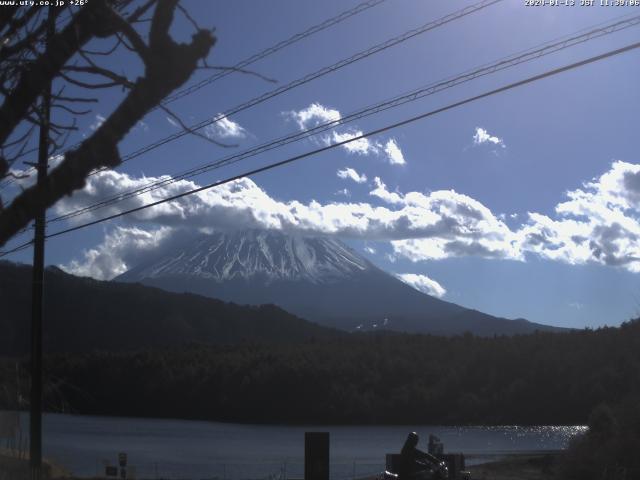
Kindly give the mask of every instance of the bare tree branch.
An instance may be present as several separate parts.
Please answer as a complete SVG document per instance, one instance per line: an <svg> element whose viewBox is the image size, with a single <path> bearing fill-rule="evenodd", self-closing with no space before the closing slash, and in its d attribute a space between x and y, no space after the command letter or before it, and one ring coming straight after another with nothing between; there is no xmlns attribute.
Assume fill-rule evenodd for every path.
<svg viewBox="0 0 640 480"><path fill-rule="evenodd" d="M52 80L72 55L94 35L106 35L111 25L105 27L104 17L112 11L105 0L95 0L90 2L77 14L69 25L61 32L57 34L50 40L48 48L37 60L20 74L18 83L0 107L0 144L4 143L16 126L24 119L27 112L47 83Z"/></svg>
<svg viewBox="0 0 640 480"><path fill-rule="evenodd" d="M75 110L71 108L64 105L59 104L55 104L50 107L53 109L60 109L69 113L73 115L75 115L79 116L88 114L92 112L91 110Z"/></svg>
<svg viewBox="0 0 640 480"><path fill-rule="evenodd" d="M187 132L204 140L214 144L221 147L228 148L237 147L237 144L226 144L219 142L200 132L191 128L176 114L164 105L160 104L159 108L166 112L169 115Z"/></svg>
<svg viewBox="0 0 640 480"><path fill-rule="evenodd" d="M110 70L96 66L67 66L62 69L65 71L70 71L81 72L91 74L100 75L113 80L113 83L124 86L128 88L133 88L134 83L125 77L117 74Z"/></svg>
<svg viewBox="0 0 640 480"><path fill-rule="evenodd" d="M142 5L131 14L127 17L127 21L131 23L138 21L142 15L144 15L158 0L149 0Z"/></svg>
<svg viewBox="0 0 640 480"><path fill-rule="evenodd" d="M62 198L84 187L87 175L94 170L105 167L112 168L121 163L117 145L135 125L170 93L185 83L216 42L212 32L207 30L198 30L188 44L178 44L168 35L178 0L158 0L150 29L149 42L135 50L145 64L145 74L134 82L128 94L113 112L97 130L74 150L68 151L59 165L51 171L44 181L27 189L0 213L0 246L28 224L42 208L48 208ZM94 0L88 5L100 5L100 18L93 16L98 10L81 10L74 20L79 33L72 39L65 38L65 43L55 42L63 53L49 51L54 58L43 65L44 61L40 58L28 74L33 75L35 71L52 77L60 72L72 54L78 51L91 35L86 29L91 23L101 36L114 29L112 34L123 33L132 43L143 41L138 34L133 35L131 25L103 1ZM13 130L12 125L23 119L33 101L12 100L12 104L22 112L20 118L14 118L15 114L10 115L5 107L12 94L0 109L0 143L4 142L9 133ZM5 126L5 117L12 124ZM68 26L58 37L68 31ZM103 22L96 26L97 21ZM79 17L84 13L84 19Z"/></svg>
<svg viewBox="0 0 640 480"><path fill-rule="evenodd" d="M60 95L52 95L52 99L58 100L63 102L80 103L98 103L98 99L96 98L71 97L68 97Z"/></svg>
<svg viewBox="0 0 640 480"><path fill-rule="evenodd" d="M117 37L115 43L114 41L114 46L104 51L94 51L85 49L81 49L80 52L84 53L85 55L104 56L108 56L115 52L120 45L121 45L121 42Z"/></svg>
<svg viewBox="0 0 640 480"><path fill-rule="evenodd" d="M177 7L184 16L191 24L195 29L197 31L201 29L199 25L197 23L189 13L182 5L178 4Z"/></svg>

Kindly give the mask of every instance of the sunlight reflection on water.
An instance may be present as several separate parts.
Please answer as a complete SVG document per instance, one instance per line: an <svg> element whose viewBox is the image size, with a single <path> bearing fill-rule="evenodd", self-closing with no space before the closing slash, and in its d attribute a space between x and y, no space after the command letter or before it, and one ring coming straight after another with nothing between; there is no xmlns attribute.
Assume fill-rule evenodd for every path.
<svg viewBox="0 0 640 480"><path fill-rule="evenodd" d="M196 421L127 418L47 414L44 420L44 455L55 460L79 476L94 476L104 473L104 464L115 463L118 452L128 452L130 465L136 466L138 478L178 478L217 478L227 480L254 478L266 478L270 475L303 478L304 431L329 431L331 436L331 463L332 479L337 480L363 476L382 470L386 453L398 452L408 432L415 429L421 436L420 447L426 450L429 433L439 436L448 452L464 452L470 464L514 453L552 451L566 448L571 438L587 429L583 426L500 426L482 427L430 426L317 426L251 425Z"/></svg>

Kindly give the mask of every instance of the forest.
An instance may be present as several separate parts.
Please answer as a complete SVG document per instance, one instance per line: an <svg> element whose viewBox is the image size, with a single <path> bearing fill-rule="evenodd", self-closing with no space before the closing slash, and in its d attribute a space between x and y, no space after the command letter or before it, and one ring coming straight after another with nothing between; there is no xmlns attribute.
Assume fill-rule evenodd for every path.
<svg viewBox="0 0 640 480"><path fill-rule="evenodd" d="M640 393L640 321L635 319L616 328L484 338L467 335L448 337L383 333L350 335L285 343L250 343L223 346L195 344L130 352L100 352L51 354L45 358L48 410L76 413L181 418L260 423L459 424L586 424L594 407ZM27 360L7 357L0 361L0 376L5 389L2 408L15 408L16 389L7 386L19 384L17 389L26 393Z"/></svg>
<svg viewBox="0 0 640 480"><path fill-rule="evenodd" d="M301 319L273 305L244 306L186 293L173 293L141 285L102 281L70 275L55 267L48 267L45 272L46 291L44 296L45 316L43 327L45 352L84 352L96 350L119 351L182 345L191 342L210 344L239 344L245 342L286 342L340 335L337 331ZM31 267L0 261L0 304L3 308L0 318L0 355L24 355L29 352L30 341Z"/></svg>

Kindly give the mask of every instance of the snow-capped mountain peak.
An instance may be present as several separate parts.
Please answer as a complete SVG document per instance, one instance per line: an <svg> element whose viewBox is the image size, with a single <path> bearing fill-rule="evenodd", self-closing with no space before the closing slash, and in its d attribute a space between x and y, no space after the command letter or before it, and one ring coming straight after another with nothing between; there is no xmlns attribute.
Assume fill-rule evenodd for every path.
<svg viewBox="0 0 640 480"><path fill-rule="evenodd" d="M242 304L275 304L294 314L311 321L349 331L366 331L389 330L444 334L471 332L483 335L530 332L548 327L524 321L513 321L495 317L432 297L409 286L394 276L378 268L335 238L313 237L272 230L246 230L235 232L221 232L183 239L181 244L172 244L164 251L153 252L151 259L136 266L114 280L125 282L138 282L179 293L188 292Z"/></svg>
<svg viewBox="0 0 640 480"><path fill-rule="evenodd" d="M179 249L155 259L151 262L134 268L122 276L123 280L139 280L145 278L188 275L221 282L234 279L245 279L260 278L268 282L279 280L299 281L304 280L314 283L324 283L344 278L375 267L339 241L331 238L284 234L278 231L262 230L246 230L237 232L219 232L201 236Z"/></svg>

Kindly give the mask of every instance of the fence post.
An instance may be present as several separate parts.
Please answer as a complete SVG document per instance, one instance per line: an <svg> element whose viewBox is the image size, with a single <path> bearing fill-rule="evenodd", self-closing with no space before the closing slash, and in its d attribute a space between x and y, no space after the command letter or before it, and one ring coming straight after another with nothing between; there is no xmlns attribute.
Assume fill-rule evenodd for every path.
<svg viewBox="0 0 640 480"><path fill-rule="evenodd" d="M329 432L305 432L305 453L304 480L329 480Z"/></svg>

